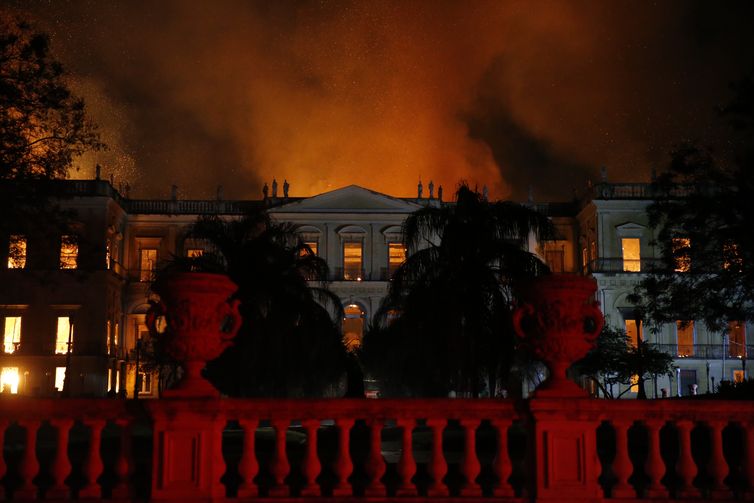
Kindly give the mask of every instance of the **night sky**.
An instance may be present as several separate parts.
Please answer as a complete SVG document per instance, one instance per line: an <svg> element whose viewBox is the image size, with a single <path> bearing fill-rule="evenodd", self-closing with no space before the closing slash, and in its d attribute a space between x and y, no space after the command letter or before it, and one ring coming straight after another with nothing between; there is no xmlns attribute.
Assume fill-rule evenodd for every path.
<svg viewBox="0 0 754 503"><path fill-rule="evenodd" d="M77 177L92 177L96 161L119 182L129 180L133 197L167 197L171 183L177 183L181 197L210 198L221 183L228 198L258 198L263 181L289 179L292 196L309 195L353 183L401 197L415 195L417 179L444 185L447 195L460 179L490 187L492 195L524 200L530 184L537 200L566 200L605 164L611 181L646 181L653 166L661 170L673 146L684 140L720 141L724 128L717 111L731 96L729 85L754 69L754 34L751 2L525 1L266 1L23 1L3 2L51 35L54 52L70 72L74 89L84 97L111 150L82 159Z"/></svg>

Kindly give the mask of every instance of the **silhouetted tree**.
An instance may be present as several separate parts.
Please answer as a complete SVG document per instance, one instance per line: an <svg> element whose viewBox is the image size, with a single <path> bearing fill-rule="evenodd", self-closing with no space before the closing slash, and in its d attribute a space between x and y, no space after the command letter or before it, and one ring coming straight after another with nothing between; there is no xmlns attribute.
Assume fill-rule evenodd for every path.
<svg viewBox="0 0 754 503"><path fill-rule="evenodd" d="M237 219L225 220L215 216L200 217L188 232L190 237L206 241L213 249L198 259L184 261L189 269L213 272L223 269L239 287L235 297L241 300L240 308L243 324L232 346L207 366L206 375L222 392L232 396L319 396L334 392L346 372L347 357L339 327L325 306L330 307L338 320L341 316L339 299L326 289L323 281L327 276L327 263L312 253L310 248L298 240L290 225L271 222L265 212L261 210Z"/></svg>
<svg viewBox="0 0 754 503"><path fill-rule="evenodd" d="M409 217L402 228L409 257L392 278L389 292L365 338L361 354L369 371L376 376L387 393L433 396L445 396L452 390L477 397L485 380L490 393L495 394L499 382L505 379L513 361L514 337L511 322L512 284L547 272L547 267L534 255L522 247L531 233L543 239L551 236L552 226L546 217L527 207L510 202L491 202L464 184L458 189L456 203L423 208Z"/></svg>
<svg viewBox="0 0 754 503"><path fill-rule="evenodd" d="M575 370L579 373L588 377L594 382L606 398L617 398L630 391L629 385L636 384L638 389L637 394L637 399L647 399L644 383L651 375L665 375L673 370L673 358L668 354L656 348L651 344L639 339L636 346L631 345L629 338L624 330L613 328L606 323L596 342L596 346L581 360L575 364ZM613 390L615 383L627 386L616 395Z"/></svg>
<svg viewBox="0 0 754 503"><path fill-rule="evenodd" d="M702 320L710 331L722 331L730 320L754 320L754 234L750 231L754 218L754 82L749 78L738 84L736 97L723 113L732 127L721 158L716 158L712 151L693 144L684 145L674 153L668 169L657 178L653 185L655 201L648 209L650 225L657 230L657 244L664 260L664 266L654 270L641 282L631 300L640 307L646 321L655 326L677 320Z"/></svg>

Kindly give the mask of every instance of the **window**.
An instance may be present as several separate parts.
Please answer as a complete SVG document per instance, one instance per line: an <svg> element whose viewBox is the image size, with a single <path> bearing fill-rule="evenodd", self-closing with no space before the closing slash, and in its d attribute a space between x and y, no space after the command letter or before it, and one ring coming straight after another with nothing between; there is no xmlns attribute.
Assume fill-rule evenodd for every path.
<svg viewBox="0 0 754 503"><path fill-rule="evenodd" d="M641 271L640 238L622 238L621 241L623 264L623 271L630 272L637 272Z"/></svg>
<svg viewBox="0 0 754 503"><path fill-rule="evenodd" d="M154 273L157 266L158 250L151 248L145 248L140 250L140 282L148 282L154 280Z"/></svg>
<svg viewBox="0 0 754 503"><path fill-rule="evenodd" d="M67 354L69 347L69 337L72 352L73 336L73 325L69 316L57 317L57 325L55 345L55 354Z"/></svg>
<svg viewBox="0 0 754 503"><path fill-rule="evenodd" d="M54 387L58 392L62 392L65 384L66 368L64 367L55 367L55 376Z"/></svg>
<svg viewBox="0 0 754 503"><path fill-rule="evenodd" d="M60 259L60 269L77 269L78 245L75 236L67 235L61 236Z"/></svg>
<svg viewBox="0 0 754 503"><path fill-rule="evenodd" d="M0 391L4 393L18 394L19 374L19 367L3 367L0 371Z"/></svg>
<svg viewBox="0 0 754 503"><path fill-rule="evenodd" d="M204 250L199 248L191 248L187 250L186 255L189 258L198 258L203 256L204 252Z"/></svg>
<svg viewBox="0 0 754 503"><path fill-rule="evenodd" d="M560 273L564 272L564 250L562 246L559 249L549 248L549 250L546 244L545 255L545 261L547 265L553 273Z"/></svg>
<svg viewBox="0 0 754 503"><path fill-rule="evenodd" d="M680 395L685 396L690 396L696 394L697 379L697 375L696 370L690 369L680 369Z"/></svg>
<svg viewBox="0 0 754 503"><path fill-rule="evenodd" d="M596 247L596 243L594 240L590 241L590 260L592 260L592 261L597 259Z"/></svg>
<svg viewBox="0 0 754 503"><path fill-rule="evenodd" d="M729 355L730 357L741 358L746 356L746 342L745 323L741 321L730 321L728 325Z"/></svg>
<svg viewBox="0 0 754 503"><path fill-rule="evenodd" d="M361 241L345 241L343 247L343 279L350 281L362 281L362 245Z"/></svg>
<svg viewBox="0 0 754 503"><path fill-rule="evenodd" d="M114 326L113 339L113 346L115 350L116 354L117 353L119 345L119 323L115 322Z"/></svg>
<svg viewBox="0 0 754 503"><path fill-rule="evenodd" d="M21 322L21 316L16 316L14 317L5 317L4 322L4 326L3 349L6 354L10 354L16 352L20 344Z"/></svg>
<svg viewBox="0 0 754 503"><path fill-rule="evenodd" d="M363 336L364 322L365 314L358 304L349 304L344 308L343 331L343 340L346 347L350 352L360 348Z"/></svg>
<svg viewBox="0 0 754 503"><path fill-rule="evenodd" d="M107 319L106 324L106 350L108 355L110 355L112 351L111 329L111 321Z"/></svg>
<svg viewBox="0 0 754 503"><path fill-rule="evenodd" d="M582 259L582 264L585 271L588 270L589 263L588 252L586 247L583 247L581 251Z"/></svg>
<svg viewBox="0 0 754 503"><path fill-rule="evenodd" d="M633 393L638 393L639 389L638 387L639 377L638 375L632 375L630 378L630 392Z"/></svg>
<svg viewBox="0 0 754 503"><path fill-rule="evenodd" d="M150 372L143 371L139 370L137 378L138 378L137 389L139 390L139 394L152 394L152 376Z"/></svg>
<svg viewBox="0 0 754 503"><path fill-rule="evenodd" d="M677 272L689 272L691 267L690 244L690 238L672 238L672 249L674 265L674 270Z"/></svg>
<svg viewBox="0 0 754 503"><path fill-rule="evenodd" d="M25 236L19 235L11 235L9 240L8 261L7 265L8 269L23 269L26 265L26 259L27 241Z"/></svg>
<svg viewBox="0 0 754 503"><path fill-rule="evenodd" d="M741 383L745 381L746 380L745 371L743 370L733 370L733 382L736 383Z"/></svg>
<svg viewBox="0 0 754 503"><path fill-rule="evenodd" d="M110 269L111 267L111 246L109 241L106 242L105 257L105 265L106 269Z"/></svg>
<svg viewBox="0 0 754 503"><path fill-rule="evenodd" d="M388 272L390 278L406 260L406 247L401 243L398 242L388 243Z"/></svg>
<svg viewBox="0 0 754 503"><path fill-rule="evenodd" d="M694 356L694 325L693 321L688 321L684 327L684 322L679 319L676 324L678 356L683 357Z"/></svg>
<svg viewBox="0 0 754 503"><path fill-rule="evenodd" d="M640 320L630 319L625 319L625 329L629 339L630 344L633 348L638 346L638 341L643 340L642 335L642 328Z"/></svg>
<svg viewBox="0 0 754 503"><path fill-rule="evenodd" d="M741 272L743 263L738 244L734 242L728 242L723 245L723 268L726 270L736 272Z"/></svg>

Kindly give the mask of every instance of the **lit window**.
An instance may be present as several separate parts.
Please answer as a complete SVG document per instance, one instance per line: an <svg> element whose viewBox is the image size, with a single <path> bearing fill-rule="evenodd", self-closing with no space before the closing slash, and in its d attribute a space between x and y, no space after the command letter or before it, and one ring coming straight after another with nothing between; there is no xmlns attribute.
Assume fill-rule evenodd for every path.
<svg viewBox="0 0 754 503"><path fill-rule="evenodd" d="M105 263L106 269L110 269L111 267L111 250L110 241L106 242L105 257Z"/></svg>
<svg viewBox="0 0 754 503"><path fill-rule="evenodd" d="M734 242L726 242L723 247L723 265L724 269L736 272L741 272L743 263L738 244Z"/></svg>
<svg viewBox="0 0 754 503"><path fill-rule="evenodd" d="M115 321L113 336L113 346L116 352L117 352L119 344L119 323Z"/></svg>
<svg viewBox="0 0 754 503"><path fill-rule="evenodd" d="M311 249L312 254L316 256L318 255L318 241L305 241L303 244L307 246Z"/></svg>
<svg viewBox="0 0 754 503"><path fill-rule="evenodd" d="M564 272L564 248L562 244L558 249L553 247L557 245L545 245L545 262L552 273L560 273Z"/></svg>
<svg viewBox="0 0 754 503"><path fill-rule="evenodd" d="M61 237L60 258L60 269L77 269L78 245L74 236L66 235Z"/></svg>
<svg viewBox="0 0 754 503"><path fill-rule="evenodd" d="M21 317L5 317L4 324L3 351L8 354L13 353L17 350L20 343L21 323Z"/></svg>
<svg viewBox="0 0 754 503"><path fill-rule="evenodd" d="M204 252L204 250L199 248L192 248L187 250L187 252L186 256L189 258L198 258L203 256Z"/></svg>
<svg viewBox="0 0 754 503"><path fill-rule="evenodd" d="M676 323L677 336L678 356L683 357L694 356L694 325L693 321L688 322L684 327L683 321L679 320Z"/></svg>
<svg viewBox="0 0 754 503"><path fill-rule="evenodd" d="M588 252L586 247L584 247L583 246L581 256L582 254L582 264L585 270L587 270L589 263Z"/></svg>
<svg viewBox="0 0 754 503"><path fill-rule="evenodd" d="M350 352L359 348L362 342L364 326L364 319L365 315L361 308L356 304L350 304L344 308L343 331L343 340L346 347Z"/></svg>
<svg viewBox="0 0 754 503"><path fill-rule="evenodd" d="M630 392L634 393L638 393L639 389L638 386L639 376L637 375L632 375L630 378Z"/></svg>
<svg viewBox="0 0 754 503"><path fill-rule="evenodd" d="M630 345L633 347L638 347L638 341L643 339L641 334L642 328L640 320L630 319L625 319L625 329L628 336Z"/></svg>
<svg viewBox="0 0 754 503"><path fill-rule="evenodd" d="M55 354L67 354L69 347L69 337L70 339L71 347L73 343L73 327L70 321L70 317L57 317L57 324L55 348Z"/></svg>
<svg viewBox="0 0 754 503"><path fill-rule="evenodd" d="M10 269L21 269L25 268L26 262L27 241L24 235L11 235L9 241L8 260L7 267Z"/></svg>
<svg viewBox="0 0 754 503"><path fill-rule="evenodd" d="M746 380L745 371L743 370L733 370L733 382L736 383L741 383L745 381Z"/></svg>
<svg viewBox="0 0 754 503"><path fill-rule="evenodd" d="M156 269L158 253L157 249L140 249L140 282L148 282L154 280L154 273Z"/></svg>
<svg viewBox="0 0 754 503"><path fill-rule="evenodd" d="M143 371L138 371L138 381L137 389L139 390L139 394L152 394L152 378L151 373Z"/></svg>
<svg viewBox="0 0 754 503"><path fill-rule="evenodd" d="M62 392L65 384L66 368L64 367L55 367L55 378L54 387L58 392Z"/></svg>
<svg viewBox="0 0 754 503"><path fill-rule="evenodd" d="M18 394L19 375L19 371L18 367L3 367L0 371L0 391L4 393Z"/></svg>
<svg viewBox="0 0 754 503"><path fill-rule="evenodd" d="M362 245L361 241L346 241L343 246L343 280L359 281L362 280Z"/></svg>
<svg viewBox="0 0 754 503"><path fill-rule="evenodd" d="M111 321L107 319L106 324L106 350L108 355L111 354L112 347L111 336Z"/></svg>
<svg viewBox="0 0 754 503"><path fill-rule="evenodd" d="M118 369L116 369L115 376L115 389L116 393L120 391L120 370Z"/></svg>
<svg viewBox="0 0 754 503"><path fill-rule="evenodd" d="M677 272L689 272L691 267L690 246L690 238L673 238L672 243L672 248L674 263L674 270Z"/></svg>
<svg viewBox="0 0 754 503"><path fill-rule="evenodd" d="M641 269L640 238L624 238L621 240L623 264L623 270L629 272L639 272Z"/></svg>
<svg viewBox="0 0 754 503"><path fill-rule="evenodd" d="M405 262L406 258L406 250L405 246L401 243L389 243L388 246L389 257L388 268L388 273L391 278L401 265Z"/></svg>
<svg viewBox="0 0 754 503"><path fill-rule="evenodd" d="M746 338L745 323L741 321L730 321L728 325L728 334L729 356L732 357L741 358L746 357Z"/></svg>

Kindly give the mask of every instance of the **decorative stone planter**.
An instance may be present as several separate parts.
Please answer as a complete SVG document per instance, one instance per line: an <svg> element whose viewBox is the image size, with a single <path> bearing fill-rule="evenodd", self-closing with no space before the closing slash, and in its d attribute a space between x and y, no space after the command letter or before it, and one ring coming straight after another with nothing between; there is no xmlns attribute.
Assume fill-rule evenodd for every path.
<svg viewBox="0 0 754 503"><path fill-rule="evenodd" d="M512 315L515 332L522 340L522 344L547 365L551 376L535 391L535 396L584 396L588 393L566 377L566 371L572 364L585 356L593 346L604 324L604 318L594 297L597 285L593 278L571 275L550 275L540 277L518 288L518 294L521 302Z"/></svg>
<svg viewBox="0 0 754 503"><path fill-rule="evenodd" d="M160 302L154 304L147 314L146 321L151 333L156 334L158 316L165 316L166 330L157 337L166 337L165 346L168 353L184 365L184 376L175 387L162 393L167 397L191 397L204 396L217 397L220 393L200 374L207 361L217 358L231 343L242 323L238 308L239 300L229 300L230 296L237 290L237 286L225 275L193 272L171 274L153 285L152 290L160 296Z"/></svg>

